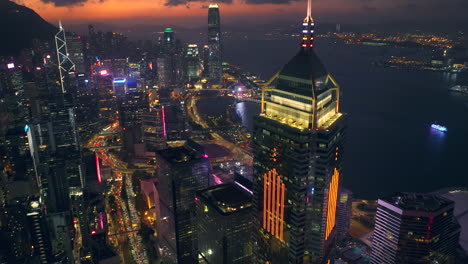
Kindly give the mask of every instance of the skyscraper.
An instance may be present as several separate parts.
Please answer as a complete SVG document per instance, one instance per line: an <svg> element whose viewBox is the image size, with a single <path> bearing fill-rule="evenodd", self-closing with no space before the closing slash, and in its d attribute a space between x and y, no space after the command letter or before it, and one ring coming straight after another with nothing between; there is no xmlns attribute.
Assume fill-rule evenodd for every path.
<svg viewBox="0 0 468 264"><path fill-rule="evenodd" d="M198 78L200 75L201 63L200 65L199 50L197 44L188 44L187 49L186 57L187 65L187 73L189 80L196 78Z"/></svg>
<svg viewBox="0 0 468 264"><path fill-rule="evenodd" d="M209 55L208 61L209 79L210 83L216 85L221 84L222 80L222 50L220 36L221 38L220 25L220 17L218 5L215 3L210 3L208 11L208 33Z"/></svg>
<svg viewBox="0 0 468 264"><path fill-rule="evenodd" d="M433 263L430 261L439 261L434 263L454 263L455 252L458 246L458 242L460 233L460 226L457 224L453 214L454 206L454 202L438 196L426 194L398 193L397 194L378 200L378 204L372 247L371 263L376 264L388 264Z"/></svg>
<svg viewBox="0 0 468 264"><path fill-rule="evenodd" d="M164 53L169 53L173 52L175 47L175 43L174 32L172 28L168 25L163 34L163 47Z"/></svg>
<svg viewBox="0 0 468 264"><path fill-rule="evenodd" d="M86 69L84 53L84 49L83 40L81 36L76 36L70 35L72 36L66 36L67 49L68 51L70 60L75 64L76 71L81 74L88 73L88 70Z"/></svg>
<svg viewBox="0 0 468 264"><path fill-rule="evenodd" d="M252 263L252 250L251 235L252 213L251 215L252 199L251 194L234 183L217 185L198 192L196 198L198 248L200 256L203 260L210 264L248 264Z"/></svg>
<svg viewBox="0 0 468 264"><path fill-rule="evenodd" d="M143 114L142 119L143 141L145 145L145 150L148 151L153 152L158 149L165 149L167 145L166 140L165 122L163 125L163 117L162 112L163 106L159 105L151 107L150 111Z"/></svg>
<svg viewBox="0 0 468 264"><path fill-rule="evenodd" d="M64 93L67 89L65 84L65 80L69 72L75 71L75 64L70 60L68 56L69 56L64 28L62 26L61 22L59 22L59 32L55 35L56 49L58 59L58 63L60 76L60 84Z"/></svg>
<svg viewBox="0 0 468 264"><path fill-rule="evenodd" d="M177 147L173 147L163 150L157 151L158 173L158 189L160 200L159 202L161 215L157 218L157 225L159 232L159 246L162 250L161 258L166 263L171 263L188 264L197 263L197 243L195 215L195 193L208 187L209 169L208 159L201 146L190 140L188 140L183 146Z"/></svg>
<svg viewBox="0 0 468 264"><path fill-rule="evenodd" d="M302 41L299 52L273 77L278 79L276 85L272 90L270 97L262 100L261 113L254 120L254 191L255 237L254 250L257 263L320 263L327 254L329 247L333 244L335 236L336 213L339 187L341 181L343 148L346 115L339 112L339 86L325 68L315 52L314 45L314 22L311 16L311 4L309 0L307 14L302 24Z"/></svg>
<svg viewBox="0 0 468 264"><path fill-rule="evenodd" d="M352 214L352 197L353 195L351 191L344 188L340 188L339 197L337 206L336 227L336 234L338 239L342 239L347 235L349 231L350 221Z"/></svg>

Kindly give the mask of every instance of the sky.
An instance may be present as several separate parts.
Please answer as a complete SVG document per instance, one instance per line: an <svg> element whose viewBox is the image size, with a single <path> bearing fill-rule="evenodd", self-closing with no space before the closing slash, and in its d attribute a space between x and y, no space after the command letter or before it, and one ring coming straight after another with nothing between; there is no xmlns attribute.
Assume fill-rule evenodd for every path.
<svg viewBox="0 0 468 264"><path fill-rule="evenodd" d="M197 27L206 23L208 1L188 0L12 0L31 8L49 22L54 23L59 20L70 23L81 23L96 22L126 25L140 23L164 23L169 22L183 24L187 27ZM468 12L468 0L313 0L313 17L327 23L352 23L356 24L377 23L396 23L418 21L425 21L436 23L458 24L460 20L465 20ZM294 21L304 16L307 4L305 0L218 0L223 23L234 25L249 23L253 21L259 23L268 23L276 21Z"/></svg>

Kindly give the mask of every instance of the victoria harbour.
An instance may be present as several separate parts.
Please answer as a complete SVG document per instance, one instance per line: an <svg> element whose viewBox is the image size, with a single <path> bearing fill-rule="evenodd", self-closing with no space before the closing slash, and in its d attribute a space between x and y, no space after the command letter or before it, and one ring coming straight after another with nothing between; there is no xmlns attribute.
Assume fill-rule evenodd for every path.
<svg viewBox="0 0 468 264"><path fill-rule="evenodd" d="M468 187L468 178L463 170L468 160L468 96L447 90L454 85L468 85L468 73L450 73L419 71L402 71L373 66L371 61L380 56L405 52L395 48L380 48L354 45L336 44L327 39L318 39L317 53L342 86L342 110L350 115L345 152L346 157L343 181L346 187L353 190L357 197L371 199L391 193L396 189L403 191L420 192L428 192L447 187ZM281 41L267 40L244 40L226 43L226 61L239 65L247 70L256 71L265 79L273 75L280 65L297 51L294 45L295 39ZM235 107L242 120L243 125L252 130L253 126L252 118L260 112L259 104L251 102L240 102ZM432 122L436 122L446 125L449 131L445 134L429 129ZM210 109L218 109L220 102L207 107ZM276 52L282 47L289 47L281 53ZM424 164L434 164L430 168ZM279 56L268 56L273 53Z"/></svg>
<svg viewBox="0 0 468 264"><path fill-rule="evenodd" d="M468 21L463 0L444 1L300 0L196 0L0 0L0 73L0 264L97 264L102 263L155 264L468 264Z"/></svg>

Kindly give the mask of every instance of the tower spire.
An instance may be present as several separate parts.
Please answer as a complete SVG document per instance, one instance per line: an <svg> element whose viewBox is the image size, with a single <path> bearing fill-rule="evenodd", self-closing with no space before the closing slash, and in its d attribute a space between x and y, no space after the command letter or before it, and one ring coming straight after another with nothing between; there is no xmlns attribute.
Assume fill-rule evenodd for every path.
<svg viewBox="0 0 468 264"><path fill-rule="evenodd" d="M301 47L306 50L310 50L314 45L314 21L311 14L312 4L312 0L308 0L307 11L307 16L304 18L302 26L302 40Z"/></svg>

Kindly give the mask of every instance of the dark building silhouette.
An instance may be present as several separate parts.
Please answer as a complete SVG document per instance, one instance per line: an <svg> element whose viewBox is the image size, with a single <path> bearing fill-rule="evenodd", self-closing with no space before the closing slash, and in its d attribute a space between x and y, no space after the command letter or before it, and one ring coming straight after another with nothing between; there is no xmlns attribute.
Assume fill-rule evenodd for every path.
<svg viewBox="0 0 468 264"><path fill-rule="evenodd" d="M197 192L196 203L198 246L199 254L207 263L232 264L247 264L252 263L252 194L233 183L214 186L202 191Z"/></svg>
<svg viewBox="0 0 468 264"><path fill-rule="evenodd" d="M208 187L209 173L209 167L208 158L201 146L190 140L188 140L183 146L177 147L171 147L167 149L158 151L156 159L159 167L157 172L159 182L158 186L160 210L161 214L157 220L157 229L160 230L159 235L159 246L162 250L161 257L164 262L172 263L189 264L198 262L195 210L195 193Z"/></svg>
<svg viewBox="0 0 468 264"><path fill-rule="evenodd" d="M455 257L460 234L460 227L453 216L454 202L438 196L427 194L403 193L397 193L397 194L384 198L378 200L378 204L372 246L371 264L384 264L435 263L455 263Z"/></svg>

